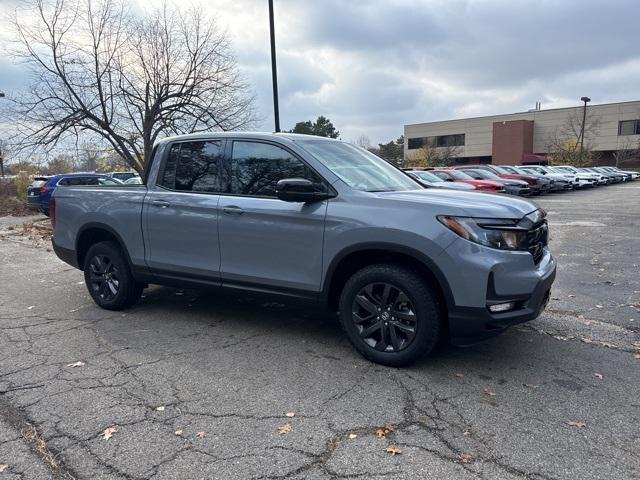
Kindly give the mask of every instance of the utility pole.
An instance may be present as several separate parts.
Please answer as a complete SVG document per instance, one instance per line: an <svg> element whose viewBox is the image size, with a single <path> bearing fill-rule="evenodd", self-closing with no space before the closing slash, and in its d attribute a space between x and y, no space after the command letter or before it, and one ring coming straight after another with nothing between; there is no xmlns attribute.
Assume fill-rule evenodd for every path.
<svg viewBox="0 0 640 480"><path fill-rule="evenodd" d="M1 178L5 178L4 165L4 155L2 149L2 143L0 139L0 174ZM4 98L5 94L2 92L0 92L0 98Z"/></svg>
<svg viewBox="0 0 640 480"><path fill-rule="evenodd" d="M585 127L586 117L587 103L591 101L590 97L584 96L580 98L584 102L583 109L583 117L581 126L580 137L580 142L579 163L579 167L582 167L583 159L583 151L584 139Z"/></svg>
<svg viewBox="0 0 640 480"><path fill-rule="evenodd" d="M276 60L275 34L274 27L274 15L273 0L268 0L269 8L270 32L271 55L272 71L273 93L274 110L275 132L280 132L279 110L278 97L277 75Z"/></svg>

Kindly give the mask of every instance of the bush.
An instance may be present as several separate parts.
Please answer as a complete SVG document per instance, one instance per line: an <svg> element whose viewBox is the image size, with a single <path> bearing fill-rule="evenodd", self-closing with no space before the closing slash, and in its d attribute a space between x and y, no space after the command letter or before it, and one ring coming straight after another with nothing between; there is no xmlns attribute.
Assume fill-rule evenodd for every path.
<svg viewBox="0 0 640 480"><path fill-rule="evenodd" d="M27 197L27 190L29 186L32 182L32 175L30 175L25 172L20 172L15 179L15 184L16 196L21 200L26 201Z"/></svg>

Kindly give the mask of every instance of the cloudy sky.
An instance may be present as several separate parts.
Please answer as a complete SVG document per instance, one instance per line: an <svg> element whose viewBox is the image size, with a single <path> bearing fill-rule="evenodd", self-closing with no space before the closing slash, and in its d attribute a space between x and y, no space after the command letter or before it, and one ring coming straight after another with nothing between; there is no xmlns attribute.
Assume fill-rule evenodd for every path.
<svg viewBox="0 0 640 480"><path fill-rule="evenodd" d="M599 103L640 99L640 0L312 0L275 0L281 119L282 128L291 128L295 122L325 115L331 119L347 141L366 134L374 144L400 136L404 124L527 110L541 100L543 108L575 105L584 94ZM229 33L242 72L253 87L261 120L260 131L273 129L267 0L200 0L203 5ZM11 91L24 84L24 73L3 54L0 58L0 90ZM0 12L9 10L14 0L0 0ZM161 0L139 1L137 7L145 9ZM181 0L180 5L188 5L190 0Z"/></svg>

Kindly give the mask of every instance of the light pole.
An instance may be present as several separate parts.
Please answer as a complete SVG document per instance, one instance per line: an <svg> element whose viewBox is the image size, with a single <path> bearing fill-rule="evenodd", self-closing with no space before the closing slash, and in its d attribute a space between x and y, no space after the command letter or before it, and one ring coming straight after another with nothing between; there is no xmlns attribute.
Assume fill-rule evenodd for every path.
<svg viewBox="0 0 640 480"><path fill-rule="evenodd" d="M583 151L584 139L585 127L586 117L587 103L591 101L590 97L584 96L580 100L584 102L583 109L583 116L580 135L580 145L579 162L579 166L582 167L583 157Z"/></svg>
<svg viewBox="0 0 640 480"><path fill-rule="evenodd" d="M3 179L5 177L4 168L4 160L2 148L2 143L0 140L0 175ZM4 98L5 96L4 92L0 92L0 98Z"/></svg>
<svg viewBox="0 0 640 480"><path fill-rule="evenodd" d="M279 112L277 79L276 58L275 36L274 25L274 15L273 0L268 0L269 8L270 32L271 55L272 71L273 95L274 111L275 133L280 132Z"/></svg>

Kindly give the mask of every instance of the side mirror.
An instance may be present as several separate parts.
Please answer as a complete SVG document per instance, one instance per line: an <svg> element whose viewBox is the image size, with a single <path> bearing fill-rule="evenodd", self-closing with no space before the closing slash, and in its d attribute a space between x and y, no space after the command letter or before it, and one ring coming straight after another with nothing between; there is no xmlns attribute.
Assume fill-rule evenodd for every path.
<svg viewBox="0 0 640 480"><path fill-rule="evenodd" d="M310 202L315 202L335 197L334 195L325 191L319 191L317 184L307 179L301 178L289 178L278 181L276 188L277 197L281 200L289 202L301 202L305 203Z"/></svg>

